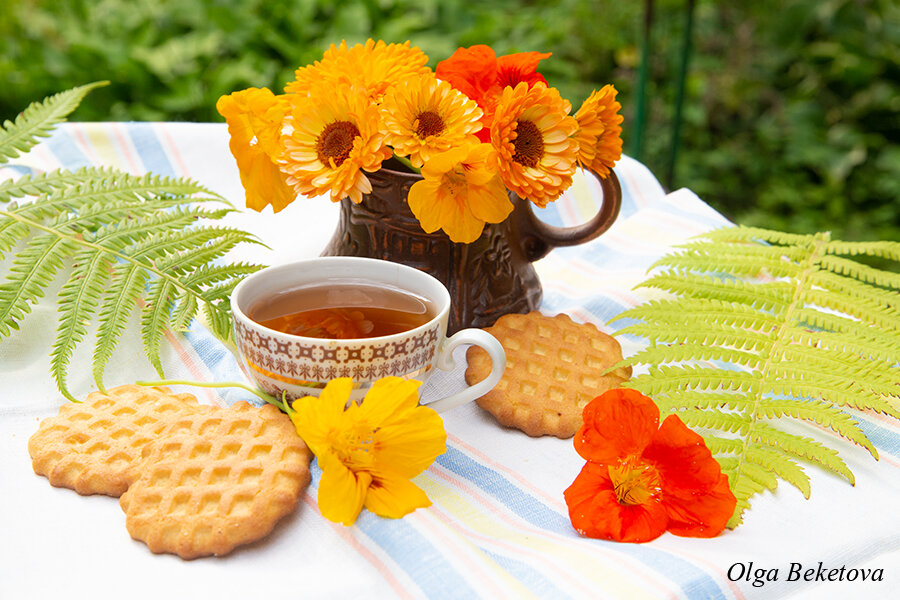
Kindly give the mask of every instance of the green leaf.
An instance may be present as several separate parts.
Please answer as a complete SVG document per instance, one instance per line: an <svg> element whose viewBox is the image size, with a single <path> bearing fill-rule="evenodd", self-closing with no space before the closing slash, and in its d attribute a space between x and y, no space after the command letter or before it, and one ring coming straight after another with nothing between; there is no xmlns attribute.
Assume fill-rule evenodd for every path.
<svg viewBox="0 0 900 600"><path fill-rule="evenodd" d="M230 291L242 277L259 269L259 265L221 263L222 256L240 243L260 243L246 232L214 224L233 210L218 195L190 180L152 175L135 176L110 169L85 168L72 172L61 171L0 182L0 200L7 203L0 211L0 257L10 263L6 277L0 284L0 342L18 328L58 274L66 275L57 299L59 320L50 355L51 373L61 393L74 400L66 384L69 362L93 323L97 323L92 360L93 377L102 389L103 373L128 324L129 316L140 309L140 335L149 363L163 376L160 352L168 329L183 330L201 309L214 334L227 343L231 338ZM29 148L72 109L94 85L71 90L32 106L0 132L0 156L11 157Z"/></svg>
<svg viewBox="0 0 900 600"><path fill-rule="evenodd" d="M877 457L879 453L855 418L856 411L876 411L900 420L900 305L897 274L858 263L844 256L867 255L900 261L900 245L892 242L843 242L831 240L829 234L804 235L744 227L730 227L707 233L656 263L662 269L640 286L658 288L674 295L625 311L613 319L633 321L618 332L645 337L651 344L615 366L646 366L645 372L625 384L653 397L663 413L676 414L701 434L725 471L739 505L728 526L737 526L755 494L776 488L778 478L787 481L809 496L811 484L800 463L815 464L855 482L846 462L833 447L794 430L806 427L845 438Z"/></svg>
<svg viewBox="0 0 900 600"><path fill-rule="evenodd" d="M91 90L108 84L108 82L97 82L77 87L54 95L40 102L32 103L13 122L6 120L0 128L0 165L29 150L38 143L36 138L48 136L55 125L65 120L66 116L74 110Z"/></svg>

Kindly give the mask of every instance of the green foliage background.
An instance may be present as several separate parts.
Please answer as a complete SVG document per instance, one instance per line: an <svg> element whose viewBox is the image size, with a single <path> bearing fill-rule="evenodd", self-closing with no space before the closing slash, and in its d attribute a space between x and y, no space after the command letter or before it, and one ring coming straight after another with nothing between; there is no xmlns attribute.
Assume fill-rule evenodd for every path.
<svg viewBox="0 0 900 600"><path fill-rule="evenodd" d="M595 88L610 82L617 86L624 108L626 149L634 148L633 129L637 98L636 87L645 3L602 0L483 0L191 0L5 0L0 26L0 118L10 118L34 100L93 80L111 80L112 86L96 91L71 118L78 120L162 120L221 121L214 109L217 96L250 86L281 89L297 67L317 60L328 45L346 38L351 44L371 37L388 41L411 40L431 57L433 66L460 46L488 43L500 54L528 50L553 51L553 57L542 64L541 71L576 107ZM688 186L729 217L741 223L801 233L829 230L842 239L900 239L900 5L896 0L766 0L736 3L697 1L692 59L687 85L681 146L672 187ZM686 0L655 1L648 88L648 121L641 159L664 181L671 147L672 119Z"/></svg>

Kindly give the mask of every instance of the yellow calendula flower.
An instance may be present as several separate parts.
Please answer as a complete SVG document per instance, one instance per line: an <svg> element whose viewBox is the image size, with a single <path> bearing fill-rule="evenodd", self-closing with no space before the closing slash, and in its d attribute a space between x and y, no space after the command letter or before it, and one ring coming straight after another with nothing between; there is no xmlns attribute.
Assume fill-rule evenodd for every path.
<svg viewBox="0 0 900 600"><path fill-rule="evenodd" d="M374 172L380 168L382 161L391 156L391 150L386 147L377 106L370 102L363 88L346 84L336 88L329 85L322 85L311 88L309 96L291 96L291 109L288 123L292 131L282 138L283 150L280 167L288 175L287 181L298 193L306 195L330 194L331 200L336 202L348 196L354 203L361 203L363 194L371 192L371 183L362 171Z"/></svg>
<svg viewBox="0 0 900 600"><path fill-rule="evenodd" d="M318 398L309 396L294 401L290 415L297 432L315 455L322 472L318 493L318 505L323 516L332 521L352 525L363 507L382 517L399 518L417 509L432 505L425 492L410 480L430 466L438 456L446 452L446 435L441 417L432 409L418 404L418 388L421 382L394 377L386 377L375 382L361 403L348 403L353 384L350 378L335 379L328 383Z"/></svg>
<svg viewBox="0 0 900 600"><path fill-rule="evenodd" d="M482 128L481 119L482 111L475 102L453 88L449 83L440 81L431 75L422 75L398 84L386 93L380 108L385 128L388 134L387 141L397 155L408 157L414 167L421 167L434 154L464 145L479 143L474 134Z"/></svg>
<svg viewBox="0 0 900 600"><path fill-rule="evenodd" d="M490 144L475 144L470 146L454 148L434 156L421 169L423 179L412 186L408 194L408 205L424 230L429 233L442 229L453 242L468 243L477 239L482 233L485 223L497 223L503 221L514 208L497 170L496 155Z"/></svg>
<svg viewBox="0 0 900 600"><path fill-rule="evenodd" d="M508 87L503 90L496 107L491 128L491 142L498 152L500 176L510 190L542 207L555 200L571 184L576 165L577 143L573 137L578 129L578 123L569 113L571 106L555 88L549 88L542 83L529 84L523 81L514 88Z"/></svg>
<svg viewBox="0 0 900 600"><path fill-rule="evenodd" d="M265 88L250 88L219 97L216 106L217 110L226 120L230 136L229 147L236 160L241 181L245 190L247 207L259 211L271 204L275 213L281 210L295 199L295 192L287 182L285 174L280 171L277 162L282 151L280 140L287 105L282 96L277 96Z"/></svg>
<svg viewBox="0 0 900 600"><path fill-rule="evenodd" d="M314 87L323 82L333 85L352 82L362 87L372 101L378 103L390 87L409 78L431 72L426 65L428 58L418 47L410 47L409 41L402 44L390 43L370 39L364 44L357 44L348 48L345 40L338 46L332 45L323 55L323 59L305 67L298 68L295 73L296 79L285 87L285 92L291 94L308 95Z"/></svg>
<svg viewBox="0 0 900 600"><path fill-rule="evenodd" d="M621 157L623 144L621 137L623 117L619 112L621 104L616 101L617 90L611 85L607 85L599 90L595 90L576 113L575 118L579 126L579 130L575 138L578 143L578 162L581 166L592 170L602 177L606 177L615 164Z"/></svg>

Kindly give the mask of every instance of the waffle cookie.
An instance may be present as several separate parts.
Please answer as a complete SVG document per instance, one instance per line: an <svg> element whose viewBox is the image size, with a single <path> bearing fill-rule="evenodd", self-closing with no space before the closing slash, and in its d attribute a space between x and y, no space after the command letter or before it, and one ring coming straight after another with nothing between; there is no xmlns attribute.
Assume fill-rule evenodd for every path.
<svg viewBox="0 0 900 600"><path fill-rule="evenodd" d="M631 368L621 368L603 376L605 369L622 359L621 348L617 341L591 324L577 324L564 314L549 317L535 311L528 314L506 314L486 330L499 340L506 352L507 363L504 375L495 388L476 401L479 406L493 415L501 425L518 429L533 437L551 435L561 438L571 438L582 423L582 410L588 402L609 389L617 387L631 376ZM466 382L471 385L485 378L491 372L491 361L485 350L472 345L467 352Z"/></svg>
<svg viewBox="0 0 900 600"><path fill-rule="evenodd" d="M57 415L43 420L28 442L28 449L35 473L45 476L53 486L70 488L83 495L102 494L118 497L127 489L127 472L141 457L142 448L174 419L198 410L199 406L195 397L189 394L172 394L167 388L151 388L133 385L125 385L109 389L106 393L96 392L89 394L84 402L64 404Z"/></svg>
<svg viewBox="0 0 900 600"><path fill-rule="evenodd" d="M270 404L258 409L242 401L227 409L207 407L174 421L153 441L144 448L142 459L131 472L133 476L127 491L119 499L126 516L126 526L132 538L143 541L153 553L173 553L185 559L229 553L236 547L265 537L279 520L295 508L301 493L310 481L309 464L312 454L297 435L290 419Z"/></svg>

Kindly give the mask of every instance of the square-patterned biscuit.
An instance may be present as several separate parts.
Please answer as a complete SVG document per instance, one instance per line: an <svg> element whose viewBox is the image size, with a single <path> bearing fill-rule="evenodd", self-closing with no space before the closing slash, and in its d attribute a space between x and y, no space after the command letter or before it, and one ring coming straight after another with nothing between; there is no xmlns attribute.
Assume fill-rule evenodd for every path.
<svg viewBox="0 0 900 600"><path fill-rule="evenodd" d="M126 514L126 527L133 538L144 542L153 553L168 552L187 559L210 555L225 555L240 545L252 542L266 536L280 519L295 508L302 492L310 481L309 464L312 454L297 434L289 418L271 404L258 408L239 401L229 409L204 408L174 421L152 442L144 448L142 461L132 470L133 481L120 499L120 505Z"/></svg>
<svg viewBox="0 0 900 600"><path fill-rule="evenodd" d="M492 326L485 329L500 341L506 352L507 363L504 375L495 388L476 401L479 406L490 413L504 426L516 428L533 437L548 435L564 438L572 437L582 422L582 412L585 405L603 392L618 386L631 377L631 368L620 368L604 376L605 370L622 359L621 347L615 339L599 330L592 324L578 324L565 314L549 317L535 311L528 314L506 314ZM467 352L466 380L470 385L485 378L491 370L491 361L485 350L472 345Z"/></svg>
<svg viewBox="0 0 900 600"><path fill-rule="evenodd" d="M120 496L127 488L127 472L140 457L143 447L174 419L197 410L199 406L195 397L189 394L174 394L166 388L153 388L134 385L125 385L109 389L106 393L96 392L89 394L83 402L64 404L57 415L43 420L27 444L35 473L46 476L52 485L73 489L82 495L97 494Z"/></svg>

